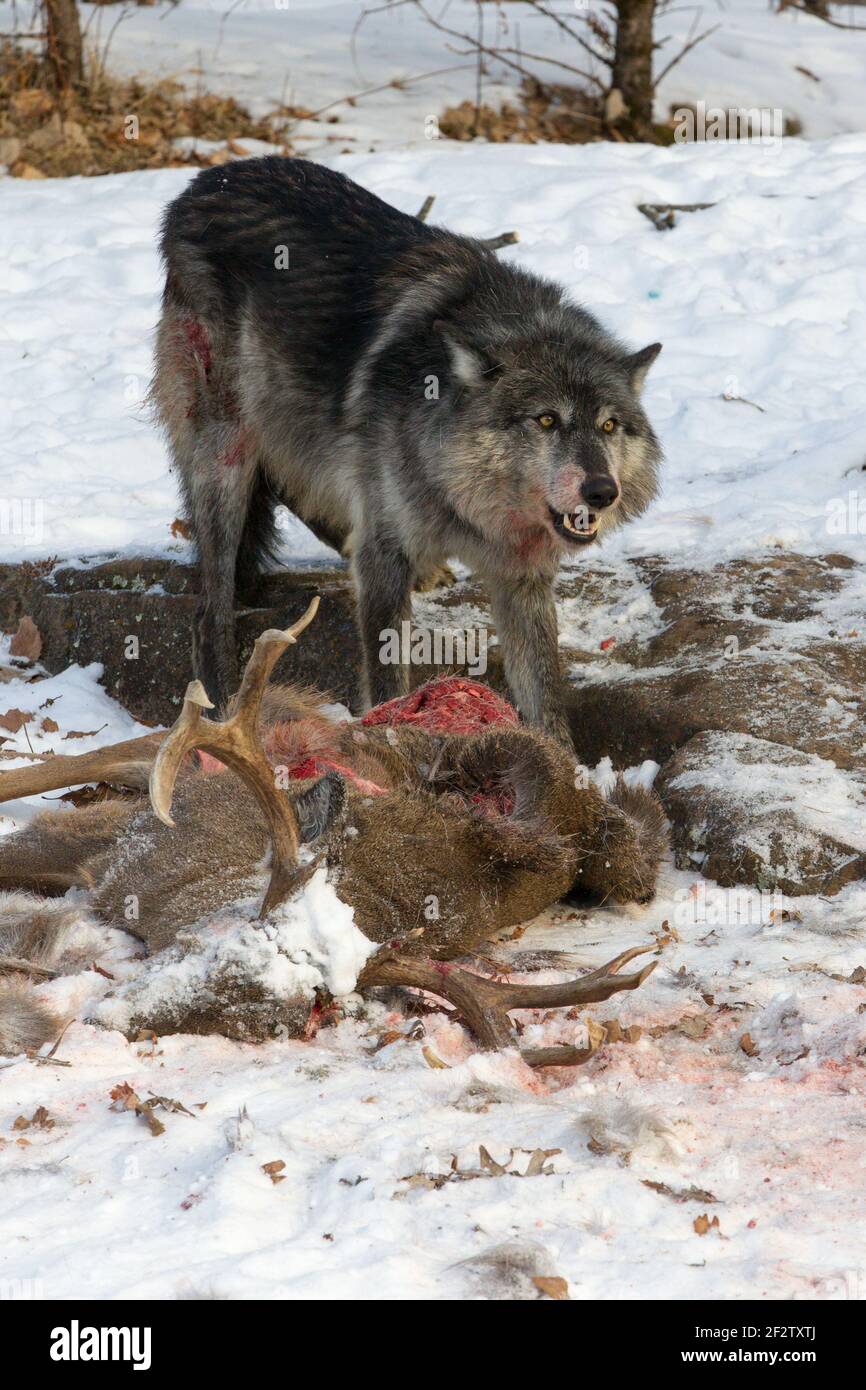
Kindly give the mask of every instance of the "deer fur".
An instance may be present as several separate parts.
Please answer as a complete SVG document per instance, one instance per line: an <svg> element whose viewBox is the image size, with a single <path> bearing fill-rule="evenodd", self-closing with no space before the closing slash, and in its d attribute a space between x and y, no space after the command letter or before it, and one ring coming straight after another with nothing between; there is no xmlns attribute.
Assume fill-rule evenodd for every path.
<svg viewBox="0 0 866 1390"><path fill-rule="evenodd" d="M398 944L402 953L449 960L468 953L498 930L530 919L575 888L599 900L647 900L665 847L664 818L656 798L619 781L609 801L592 785L576 785L573 759L552 739L537 730L502 724L470 736L433 734L413 726L336 724L322 712L323 696L291 686L275 686L265 691L259 729L262 746L275 770L293 770L322 759L332 770L285 782L297 812L302 841L326 863L339 897L353 908L359 931L377 943ZM151 955L171 946L197 920L259 891L271 841L265 814L246 782L206 757L202 768L187 761L177 782L172 809L175 828L157 821L146 799L106 802L38 815L26 828L0 842L0 884L56 892L75 886L89 889L89 908L103 921L139 936ZM36 1009L28 1019L22 989L15 983L0 993L0 1053L30 1045L55 1022ZM31 900L30 918L22 908L16 931L30 934L30 950L42 949L39 920L63 923L63 906ZM24 955L23 936L8 954Z"/></svg>

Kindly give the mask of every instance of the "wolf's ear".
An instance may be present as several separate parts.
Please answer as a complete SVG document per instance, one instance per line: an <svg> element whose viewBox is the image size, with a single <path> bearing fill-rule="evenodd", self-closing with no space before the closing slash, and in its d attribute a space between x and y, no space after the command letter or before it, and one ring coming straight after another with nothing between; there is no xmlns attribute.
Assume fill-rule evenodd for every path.
<svg viewBox="0 0 866 1390"><path fill-rule="evenodd" d="M443 320L435 320L433 328L442 338L447 348L451 366L458 381L466 387L474 387L486 380L491 381L497 376L501 364L497 362L481 348L471 342L453 325Z"/></svg>
<svg viewBox="0 0 866 1390"><path fill-rule="evenodd" d="M626 357L623 364L630 378L635 394L641 394L647 373L662 349L662 343L653 343L641 350Z"/></svg>

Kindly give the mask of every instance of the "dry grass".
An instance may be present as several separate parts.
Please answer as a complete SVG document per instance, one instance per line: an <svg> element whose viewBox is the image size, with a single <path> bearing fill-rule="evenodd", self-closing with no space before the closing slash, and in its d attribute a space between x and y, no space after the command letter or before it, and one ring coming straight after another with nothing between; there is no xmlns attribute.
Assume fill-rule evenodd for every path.
<svg viewBox="0 0 866 1390"><path fill-rule="evenodd" d="M555 142L567 144L628 139L625 133L605 120L603 100L578 88L557 84L540 84L527 80L522 84L519 105L504 103L499 110L484 104L476 110L474 102L466 101L446 109L438 119L441 134L454 140L470 140L479 137L495 142L529 143ZM673 127L671 122L654 127L658 144L672 143Z"/></svg>
<svg viewBox="0 0 866 1390"><path fill-rule="evenodd" d="M205 166L247 153L242 144L244 139L259 139L288 152L289 121L285 113L256 119L232 97L191 92L180 83L169 79L153 82L107 76L94 59L89 66L90 76L80 90L61 92L53 91L40 56L9 40L0 46L0 164L5 164L13 176L30 178L96 175L170 166ZM172 143L183 136L221 143L222 148L212 152L186 152Z"/></svg>

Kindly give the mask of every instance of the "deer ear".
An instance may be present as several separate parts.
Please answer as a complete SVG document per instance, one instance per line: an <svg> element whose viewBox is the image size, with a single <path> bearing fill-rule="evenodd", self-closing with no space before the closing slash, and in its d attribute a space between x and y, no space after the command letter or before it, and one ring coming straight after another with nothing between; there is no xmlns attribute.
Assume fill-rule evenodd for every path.
<svg viewBox="0 0 866 1390"><path fill-rule="evenodd" d="M446 346L451 366L458 381L463 386L472 388L492 379L497 375L501 364L496 361L484 350L473 343L453 325L443 320L437 320L432 327L442 338Z"/></svg>
<svg viewBox="0 0 866 1390"><path fill-rule="evenodd" d="M625 369L629 375L635 395L639 395L642 390L647 374L650 368L662 349L662 343L653 343L626 358L624 362Z"/></svg>
<svg viewBox="0 0 866 1390"><path fill-rule="evenodd" d="M332 829L345 807L347 797L344 779L337 772L329 772L321 777L294 801L294 807L298 818L300 839L303 844L314 844Z"/></svg>

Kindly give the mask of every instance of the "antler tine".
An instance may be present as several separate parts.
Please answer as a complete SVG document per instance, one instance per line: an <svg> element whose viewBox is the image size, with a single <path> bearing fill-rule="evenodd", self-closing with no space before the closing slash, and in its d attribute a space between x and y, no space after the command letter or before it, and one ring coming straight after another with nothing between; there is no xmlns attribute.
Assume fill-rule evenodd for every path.
<svg viewBox="0 0 866 1390"><path fill-rule="evenodd" d="M656 960L640 971L626 976L618 974L620 967L629 960L657 947L653 944L624 952L598 969L579 978L552 985L523 985L497 982L471 973L451 964L381 952L367 963L359 976L357 989L379 985L406 985L423 989L452 1003L485 1050L514 1046L515 1038L508 1015L511 1010L522 1008L549 1008L601 1002L617 992L639 988L657 966ZM593 1050L564 1047L527 1050L522 1054L529 1065L576 1065L591 1056Z"/></svg>
<svg viewBox="0 0 866 1390"><path fill-rule="evenodd" d="M162 744L152 767L149 780L149 795L152 808L157 817L169 827L175 828L175 823L170 813L176 778L184 758L189 751L201 746L200 739L202 735L202 709L214 708L200 681L196 680L187 686L181 713ZM219 726L206 722L213 731Z"/></svg>
<svg viewBox="0 0 866 1390"><path fill-rule="evenodd" d="M306 611L297 622L285 630L269 629L258 636L244 672L241 684L234 702L235 713L233 718L246 725L253 726L257 721L262 698L272 671L276 663L288 646L295 643L298 636L315 618L321 599L317 594L311 601Z"/></svg>
<svg viewBox="0 0 866 1390"><path fill-rule="evenodd" d="M320 602L316 595L302 618L287 630L270 629L259 636L247 664L231 717L219 722L207 719L201 711L213 707L200 681L192 681L187 689L181 714L162 745L151 772L149 788L152 808L159 819L172 828L171 805L176 779L184 757L194 749L210 752L231 768L249 785L267 816L272 838L272 869L269 883L259 915L264 916L285 899L299 880L297 864L300 837L297 817L292 802L277 789L272 768L265 755L258 736L258 717L262 696L271 672L280 655L314 619Z"/></svg>

